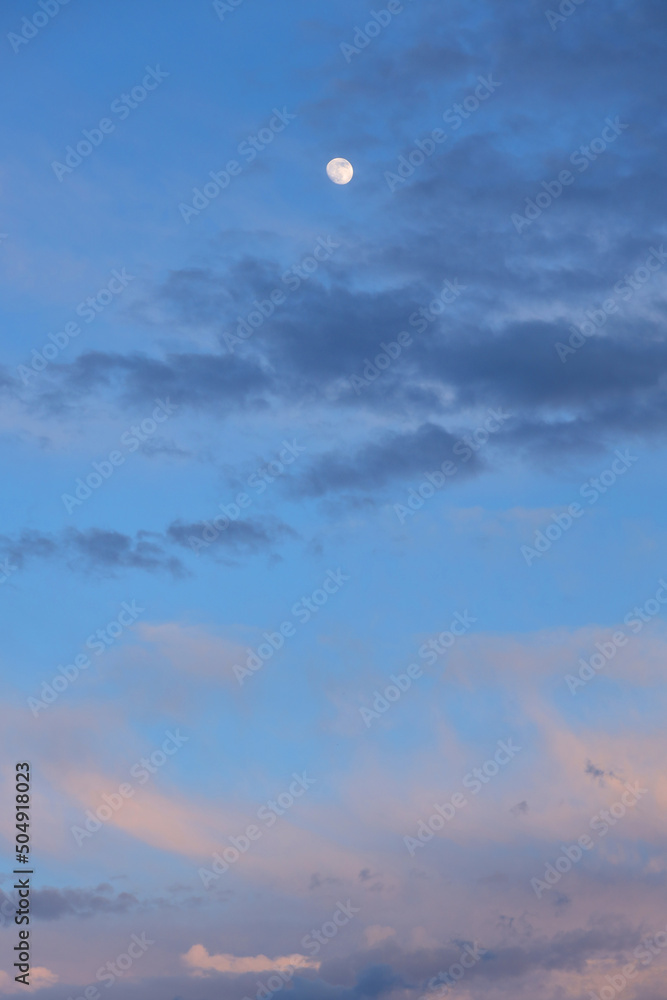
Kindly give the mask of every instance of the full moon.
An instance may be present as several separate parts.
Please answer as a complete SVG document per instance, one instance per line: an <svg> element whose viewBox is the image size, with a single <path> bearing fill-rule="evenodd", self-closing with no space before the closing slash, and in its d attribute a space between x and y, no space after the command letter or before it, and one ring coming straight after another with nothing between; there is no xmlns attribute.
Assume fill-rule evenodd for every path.
<svg viewBox="0 0 667 1000"><path fill-rule="evenodd" d="M353 176L354 172L351 164L346 158L334 158L327 165L326 170L328 177L335 183L341 185L349 183Z"/></svg>

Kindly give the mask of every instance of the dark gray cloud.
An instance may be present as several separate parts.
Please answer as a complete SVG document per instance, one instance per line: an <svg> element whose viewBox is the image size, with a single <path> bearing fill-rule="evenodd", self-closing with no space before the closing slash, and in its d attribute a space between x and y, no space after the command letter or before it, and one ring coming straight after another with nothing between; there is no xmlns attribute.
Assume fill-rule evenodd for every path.
<svg viewBox="0 0 667 1000"><path fill-rule="evenodd" d="M181 561L165 552L162 536L147 531L138 531L134 539L117 531L92 528L85 531L69 529L64 532L62 543L63 549L72 565L87 572L95 571L103 573L111 573L123 569L137 569L152 572L167 572L176 577L183 577L186 572Z"/></svg>
<svg viewBox="0 0 667 1000"><path fill-rule="evenodd" d="M134 894L126 892L115 893L109 884L103 883L94 888L60 888L48 887L33 890L31 894L31 914L35 919L48 921L57 920L67 916L88 917L103 914L111 914L124 913L138 906L140 902ZM16 904L12 901L16 891L10 889L10 895L0 892L0 907L3 914L14 911Z"/></svg>
<svg viewBox="0 0 667 1000"><path fill-rule="evenodd" d="M296 532L278 519L270 517L232 521L225 517L192 523L174 522L167 528L166 535L169 541L198 553L206 553L215 558L220 551L236 555L256 553L269 550L276 544L284 539L297 537Z"/></svg>
<svg viewBox="0 0 667 1000"><path fill-rule="evenodd" d="M117 531L93 528L82 531L69 527L55 536L36 531L24 532L17 538L0 537L0 555L7 558L12 565L21 570L31 560L60 558L73 568L85 573L99 573L103 575L113 575L117 570L136 569L152 572L167 572L176 578L185 575L186 571L181 561L166 551L161 536L140 530L134 538Z"/></svg>
<svg viewBox="0 0 667 1000"><path fill-rule="evenodd" d="M396 478L402 478L429 473L440 468L444 461L452 461L459 467L461 459L453 451L460 439L435 425L425 424L412 433L387 435L377 443L364 445L353 454L338 451L320 456L311 466L307 473L296 482L292 488L295 493L303 495L320 496L332 490L361 489L370 490L383 487ZM473 474L480 469L479 458L471 451L462 474Z"/></svg>
<svg viewBox="0 0 667 1000"><path fill-rule="evenodd" d="M62 365L54 370L56 384L60 380L67 397L74 394L81 398L108 388L117 391L122 401L133 406L149 405L155 398L168 397L173 404L207 409L222 414L244 407L249 409L266 407L265 398L273 388L274 379L258 366L234 355L225 356L183 353L159 358L136 353L125 355L101 352L82 353L71 365ZM54 394L49 393L45 400L50 404Z"/></svg>
<svg viewBox="0 0 667 1000"><path fill-rule="evenodd" d="M0 554L13 566L18 569L23 568L27 559L36 558L48 558L56 554L58 550L58 545L53 539L37 531L31 530L23 530L15 540L5 535L0 535Z"/></svg>
<svg viewBox="0 0 667 1000"><path fill-rule="evenodd" d="M667 427L665 391L667 356L655 287L644 291L654 303L653 316L634 314L635 299L606 321L602 335L590 338L563 364L555 346L569 342L572 324L582 324L585 309L594 309L613 292L613 284L641 261L634 244L627 254L618 248L606 276L591 271L577 274L579 283L587 278L587 289L571 287L572 262L556 263L538 295L532 290L525 305L526 283L544 266L541 254L525 266L526 277L488 273L490 248L467 264L464 247L450 276L468 287L451 309L421 330L417 310L432 302L438 289L421 282L399 291L366 293L342 287L328 288L314 280L235 352L156 358L114 355L83 355L71 367L63 366L56 376L60 394L101 392L113 384L121 399L138 406L164 394L180 405L222 416L245 408L270 412L280 401L301 406L305 417L312 404L351 413L372 414L407 429L402 433L373 435L350 462L348 445L314 460L301 481L307 494L352 488L372 489L412 474L422 461L433 462L438 420L454 421L464 433L468 412L501 405L517 415L513 431L502 435L503 446L517 453L558 455L617 444L629 437L652 439L663 436ZM403 329L414 338L386 371L370 380L366 376L385 343L393 342ZM513 319L512 312L541 309L566 295L574 302L567 315L560 319ZM265 285L256 285L255 296L267 294ZM445 432L441 431L443 451L449 450ZM644 250L658 242L647 235ZM198 294L204 296L203 280L197 279Z"/></svg>
<svg viewBox="0 0 667 1000"><path fill-rule="evenodd" d="M162 532L138 531L132 536L113 530L94 528L83 530L69 528L54 536L35 531L25 532L15 539L0 535L0 557L5 558L10 569L22 569L31 560L59 558L65 560L70 567L81 572L112 576L122 570L139 570L154 573L166 573L177 579L187 576L190 572L181 559L169 550L175 545L197 554L203 553L232 565L231 556L253 555L262 552L272 552L274 546L287 539L298 537L290 527L276 518L267 517L229 522L224 530L215 529L209 534L211 522L186 523L175 521Z"/></svg>
<svg viewBox="0 0 667 1000"><path fill-rule="evenodd" d="M52 920L71 915L82 917L111 913L123 913L140 904L137 897L130 893L122 892L114 896L110 886L101 885L96 890L43 888L32 893L31 911L37 919Z"/></svg>

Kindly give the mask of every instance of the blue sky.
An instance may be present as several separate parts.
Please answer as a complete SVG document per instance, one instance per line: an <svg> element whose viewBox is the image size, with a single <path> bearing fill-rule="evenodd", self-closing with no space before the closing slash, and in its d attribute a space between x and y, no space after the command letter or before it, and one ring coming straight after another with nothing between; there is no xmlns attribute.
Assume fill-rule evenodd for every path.
<svg viewBox="0 0 667 1000"><path fill-rule="evenodd" d="M96 3L7 0L2 11L3 151L0 160L0 440L5 488L0 531L0 592L6 620L2 658L3 798L11 801L16 760L33 764L33 991L54 1000L114 987L114 996L251 999L272 974L291 969L284 986L311 1000L440 997L430 982L476 943L485 950L455 987L462 1000L603 997L611 977L635 961L628 997L651 1000L660 996L664 872L664 616L663 612L665 372L665 11L655 0L492 2L306 3ZM622 802L623 817L552 886L534 885L599 812ZM3 821L2 953L11 954L13 824ZM144 932L153 943L112 983L97 975ZM357 909L313 956L303 938L338 915L340 904ZM459 791L467 804L414 847L420 826ZM211 866L255 821L261 835L221 874ZM131 793L91 832L84 823L129 780ZM353 182L335 186L324 170L334 156L353 163ZM257 812L281 795L294 801L269 826ZM78 656L89 659L56 695L51 681ZM473 795L464 777L489 762L482 790ZM521 749L494 767L499 740ZM1 995L20 992L7 963ZM266 662L250 676L242 668L260 649ZM655 947L648 962L634 954L648 934ZM301 796L288 791L304 771L312 780ZM143 783L136 775L144 758L159 762ZM234 161L224 191L209 185ZM631 807L622 798L637 783L645 790Z"/></svg>

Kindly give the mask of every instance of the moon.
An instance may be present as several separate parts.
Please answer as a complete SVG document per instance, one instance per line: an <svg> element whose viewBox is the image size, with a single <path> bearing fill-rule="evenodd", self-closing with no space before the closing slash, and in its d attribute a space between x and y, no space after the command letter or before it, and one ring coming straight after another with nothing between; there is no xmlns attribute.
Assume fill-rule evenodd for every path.
<svg viewBox="0 0 667 1000"><path fill-rule="evenodd" d="M335 183L339 185L343 185L349 183L353 177L354 171L350 162L344 158L334 158L327 164L326 171L329 178Z"/></svg>

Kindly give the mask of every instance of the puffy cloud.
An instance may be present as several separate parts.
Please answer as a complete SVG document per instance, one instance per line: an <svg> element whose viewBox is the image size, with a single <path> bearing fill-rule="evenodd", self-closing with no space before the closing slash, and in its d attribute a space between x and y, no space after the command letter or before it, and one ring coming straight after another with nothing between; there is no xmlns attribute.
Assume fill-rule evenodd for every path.
<svg viewBox="0 0 667 1000"><path fill-rule="evenodd" d="M238 957L231 954L209 954L204 946L200 944L194 944L183 957L183 961L191 968L193 975L201 975L211 971L241 975L247 973L273 971L292 973L295 969L320 969L320 961L298 954L269 958L264 955Z"/></svg>
<svg viewBox="0 0 667 1000"><path fill-rule="evenodd" d="M16 983L14 979L4 971L0 971L0 992L9 994L30 992L34 992L45 989L54 985L58 982L58 975L47 968L40 966L36 966L31 968L29 976L30 983L27 988L23 983Z"/></svg>

